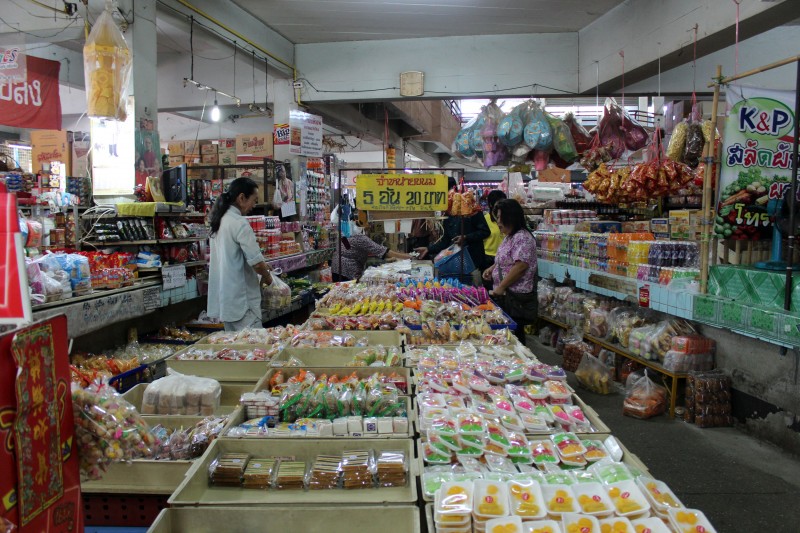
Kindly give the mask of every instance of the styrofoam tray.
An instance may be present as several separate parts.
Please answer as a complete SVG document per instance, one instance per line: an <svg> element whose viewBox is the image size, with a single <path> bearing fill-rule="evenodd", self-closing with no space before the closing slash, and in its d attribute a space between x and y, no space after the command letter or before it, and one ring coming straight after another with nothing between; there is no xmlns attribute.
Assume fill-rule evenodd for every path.
<svg viewBox="0 0 800 533"><path fill-rule="evenodd" d="M221 388L220 406L214 413L215 415L230 414L239 406L241 395L246 392L253 392L256 383L220 382ZM123 397L137 409L141 413L143 397L147 384L140 384L123 394ZM168 415L158 414L159 417L168 416L181 416L179 415Z"/></svg>
<svg viewBox="0 0 800 533"><path fill-rule="evenodd" d="M318 348L296 347L287 347L279 354L274 357L270 363L270 367L283 366L279 363L289 360L293 356L302 362L304 367L347 367L353 360L355 356L369 347L322 347ZM401 357L397 365L399 367L403 367L403 358L401 353ZM378 370L385 367L368 367Z"/></svg>
<svg viewBox="0 0 800 533"><path fill-rule="evenodd" d="M168 367L182 374L213 378L221 382L256 382L269 368L270 360L258 361L197 360L182 360L177 358L182 354L192 349L210 350L219 351L226 348L248 350L259 348L267 350L273 346L264 345L234 344L230 345L212 344L203 344L197 343L175 353L166 362Z"/></svg>

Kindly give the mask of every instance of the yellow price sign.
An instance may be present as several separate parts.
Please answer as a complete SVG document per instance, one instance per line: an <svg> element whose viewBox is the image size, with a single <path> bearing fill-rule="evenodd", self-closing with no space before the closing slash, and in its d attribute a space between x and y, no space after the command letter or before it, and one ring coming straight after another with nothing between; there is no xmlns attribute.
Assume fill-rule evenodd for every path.
<svg viewBox="0 0 800 533"><path fill-rule="evenodd" d="M368 211L446 211L447 205L448 179L446 175L436 174L361 174L356 177L356 208Z"/></svg>

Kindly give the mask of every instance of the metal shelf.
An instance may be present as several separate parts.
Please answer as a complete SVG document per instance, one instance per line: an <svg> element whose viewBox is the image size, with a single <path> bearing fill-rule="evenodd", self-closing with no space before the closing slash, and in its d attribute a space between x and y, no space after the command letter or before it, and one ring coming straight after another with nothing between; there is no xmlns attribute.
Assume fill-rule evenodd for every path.
<svg viewBox="0 0 800 533"><path fill-rule="evenodd" d="M203 261L194 261L183 263L179 263L164 265L161 267L149 267L137 268L140 273L156 272L160 272L165 266L178 266L182 265L188 268L208 265L207 261L201 260Z"/></svg>

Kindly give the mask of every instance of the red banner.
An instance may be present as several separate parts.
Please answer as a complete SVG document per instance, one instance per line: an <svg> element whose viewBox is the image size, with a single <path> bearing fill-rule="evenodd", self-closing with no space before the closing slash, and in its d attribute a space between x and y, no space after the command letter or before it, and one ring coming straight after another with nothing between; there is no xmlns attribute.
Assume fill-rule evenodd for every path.
<svg viewBox="0 0 800 533"><path fill-rule="evenodd" d="M62 119L59 89L59 79L60 63L27 55L27 80L23 82L10 83L6 82L0 82L0 124L8 126L37 129L45 129L60 130Z"/></svg>
<svg viewBox="0 0 800 533"><path fill-rule="evenodd" d="M17 324L32 319L23 252L24 245L20 231L15 194L0 193L0 324Z"/></svg>

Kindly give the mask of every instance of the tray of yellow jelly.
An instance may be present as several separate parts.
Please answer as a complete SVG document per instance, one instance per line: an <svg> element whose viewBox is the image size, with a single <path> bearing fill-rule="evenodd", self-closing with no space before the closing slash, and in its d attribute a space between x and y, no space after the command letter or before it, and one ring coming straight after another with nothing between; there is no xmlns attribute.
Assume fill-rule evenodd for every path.
<svg viewBox="0 0 800 533"><path fill-rule="evenodd" d="M539 483L532 480L513 480L508 483L508 490L511 507L511 514L520 517L524 520L538 519L543 518L547 515L543 494Z"/></svg>
<svg viewBox="0 0 800 533"><path fill-rule="evenodd" d="M510 517L507 516L496 518L487 521L485 531L487 533L522 533L523 531L521 518L517 517Z"/></svg>
<svg viewBox="0 0 800 533"><path fill-rule="evenodd" d="M685 507L665 483L646 476L642 476L635 481L647 498L655 512L661 517L666 518L669 508L680 508Z"/></svg>
<svg viewBox="0 0 800 533"><path fill-rule="evenodd" d="M695 509L669 509L668 513L670 521L675 531L682 533L716 533L716 531L704 514L700 511Z"/></svg>
<svg viewBox="0 0 800 533"><path fill-rule="evenodd" d="M671 529L659 518L655 517L648 517L650 518L635 519L631 521L636 533L672 533Z"/></svg>
<svg viewBox="0 0 800 533"><path fill-rule="evenodd" d="M478 519L488 519L510 515L508 486L501 482L490 480L476 480L474 483L473 510L473 515Z"/></svg>
<svg viewBox="0 0 800 533"><path fill-rule="evenodd" d="M611 518L599 519L601 533L636 533L632 524L626 517L615 517Z"/></svg>
<svg viewBox="0 0 800 533"><path fill-rule="evenodd" d="M584 483L576 484L571 487L577 499L579 509L581 513L597 516L607 516L614 513L614 507L612 503L609 499L603 486L597 482L588 482Z"/></svg>
<svg viewBox="0 0 800 533"><path fill-rule="evenodd" d="M650 510L650 505L645 497L633 481L623 481L611 484L606 487L606 492L613 505L618 516L626 516L626 517L642 515Z"/></svg>
<svg viewBox="0 0 800 533"><path fill-rule="evenodd" d="M566 533L601 533L599 521L594 516L576 513L565 513L562 518L563 531Z"/></svg>
<svg viewBox="0 0 800 533"><path fill-rule="evenodd" d="M557 522L553 520L535 520L533 521L523 521L523 533L562 533L561 525Z"/></svg>
<svg viewBox="0 0 800 533"><path fill-rule="evenodd" d="M578 511L576 498L570 486L562 484L553 484L551 485L541 485L542 494L545 502L548 514L552 516L560 516L566 513L573 513Z"/></svg>

